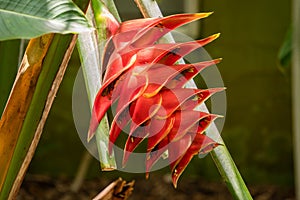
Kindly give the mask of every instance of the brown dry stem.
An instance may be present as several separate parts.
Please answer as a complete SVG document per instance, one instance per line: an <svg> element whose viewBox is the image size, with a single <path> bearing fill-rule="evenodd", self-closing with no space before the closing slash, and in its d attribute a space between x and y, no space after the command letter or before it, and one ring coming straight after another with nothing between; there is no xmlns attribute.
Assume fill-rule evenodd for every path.
<svg viewBox="0 0 300 200"><path fill-rule="evenodd" d="M113 182L109 185L103 190L95 197L94 196L93 200L127 200L128 198L131 194L133 190L134 182L135 181L128 182L128 183L120 178L119 179Z"/></svg>

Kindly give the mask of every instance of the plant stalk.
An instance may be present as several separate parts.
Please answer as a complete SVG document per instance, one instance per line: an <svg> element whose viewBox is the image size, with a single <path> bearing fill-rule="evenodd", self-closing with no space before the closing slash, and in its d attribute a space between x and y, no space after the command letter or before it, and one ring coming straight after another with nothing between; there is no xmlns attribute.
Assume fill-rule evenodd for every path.
<svg viewBox="0 0 300 200"><path fill-rule="evenodd" d="M66 52L62 62L56 75L48 95L46 101L44 109L43 109L41 118L38 122L38 124L31 143L25 158L23 162L17 175L17 177L13 184L9 197L9 199L15 199L25 176L28 167L32 159L40 139L47 118L59 87L65 73L69 60L71 56L76 43L77 36L73 36L73 38ZM33 101L35 100L34 98Z"/></svg>
<svg viewBox="0 0 300 200"><path fill-rule="evenodd" d="M52 35L46 35L35 39L32 39L28 46L23 60L17 75L16 79L0 121L0 155L1 153L0 162L0 199L4 199L8 198L9 191L11 190L12 184L16 177L20 166L19 164L13 163L15 156L19 157L19 163L24 160L23 154L27 150L26 146L20 154L16 150L17 143L20 143L21 131L27 116L26 114L30 108L33 97L42 66L42 61L45 57L52 40ZM29 146L30 139L27 139L21 142ZM29 135L33 135L34 131L26 134Z"/></svg>
<svg viewBox="0 0 300 200"><path fill-rule="evenodd" d="M292 95L293 117L294 140L294 160L295 178L295 182L296 200L300 200L300 122L300 66L300 0L293 0L292 9L293 7L292 16L293 29L292 42Z"/></svg>
<svg viewBox="0 0 300 200"><path fill-rule="evenodd" d="M114 2L114 0L103 0L104 3L108 9L116 19L120 22L121 22L121 19L119 15L118 11Z"/></svg>
<svg viewBox="0 0 300 200"><path fill-rule="evenodd" d="M78 192L80 188L82 185L87 173L91 162L93 157L92 156L88 151L84 151L84 154L81 159L75 178L72 183L70 187L70 190L73 192Z"/></svg>
<svg viewBox="0 0 300 200"><path fill-rule="evenodd" d="M207 135L214 139L219 143L222 144L216 148L210 153L221 175L233 197L238 200L251 200L252 198L233 160L223 141L217 128L213 122L209 129L206 130ZM135 0L138 7L142 13L144 17L162 17L162 14L158 5L155 0ZM175 42L171 34L167 34L165 38L170 43ZM187 87L195 88L197 86L193 80L187 84ZM199 109L207 112L208 110L205 104L202 104ZM183 60L180 61L182 64Z"/></svg>
<svg viewBox="0 0 300 200"><path fill-rule="evenodd" d="M101 9L102 3L98 0L92 0L91 9L89 9L87 16L88 20L92 21L94 16L95 23L97 28L97 32L79 34L77 45L82 65L82 68L90 106L91 110L92 109L95 97L96 97L97 93L101 86L101 81L102 77L101 72L101 64L98 44L106 40L106 29L104 21L101 17ZM112 170L117 168L115 159L114 154L110 156L108 152L109 134L109 128L107 116L106 115L100 123L95 135L96 137L96 141L100 162L102 170ZM93 14L91 12L93 9Z"/></svg>

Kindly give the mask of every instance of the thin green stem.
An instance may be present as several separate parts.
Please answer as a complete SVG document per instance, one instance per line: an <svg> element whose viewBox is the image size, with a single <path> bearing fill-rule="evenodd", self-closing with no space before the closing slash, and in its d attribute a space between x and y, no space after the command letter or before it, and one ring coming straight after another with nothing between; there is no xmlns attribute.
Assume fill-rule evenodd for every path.
<svg viewBox="0 0 300 200"><path fill-rule="evenodd" d="M300 116L300 61L300 7L300 0L293 0L293 13L292 17L293 23L292 50L292 91L293 113L293 117L294 139L294 157L295 181L296 189L295 187L296 195L296 200L300 200L300 157L299 159L300 153L300 122L299 124Z"/></svg>
<svg viewBox="0 0 300 200"><path fill-rule="evenodd" d="M91 109L98 91L101 86L101 68L99 50L98 43L104 42L106 39L106 30L105 21L101 17L102 3L98 0L92 0L92 7L93 13L89 9L87 15L88 20L92 21L94 16L95 24L96 22L97 31L95 32L79 34L77 44L77 46L81 60L83 73L88 96L89 102ZM107 117L106 115L101 122L96 132L96 141L100 162L102 170L112 170L117 168L115 159L114 155L109 155L108 151L109 135L109 127Z"/></svg>
<svg viewBox="0 0 300 200"><path fill-rule="evenodd" d="M207 135L208 135L222 145L216 148L212 151L211 155L222 177L226 183L228 188L232 195L235 199L244 200L251 200L252 198L232 158L225 145L215 124L213 123L210 128L206 131ZM162 15L158 5L155 0L134 0L142 13L144 17L161 17ZM170 42L174 42L171 33L164 38ZM191 80L187 85L187 87L195 88L196 84ZM202 104L199 109L207 112L208 110L205 104ZM184 62L181 59L180 63Z"/></svg>
<svg viewBox="0 0 300 200"><path fill-rule="evenodd" d="M117 9L115 4L113 0L103 0L103 1L108 9L116 19L120 22L121 22L121 18L120 17Z"/></svg>

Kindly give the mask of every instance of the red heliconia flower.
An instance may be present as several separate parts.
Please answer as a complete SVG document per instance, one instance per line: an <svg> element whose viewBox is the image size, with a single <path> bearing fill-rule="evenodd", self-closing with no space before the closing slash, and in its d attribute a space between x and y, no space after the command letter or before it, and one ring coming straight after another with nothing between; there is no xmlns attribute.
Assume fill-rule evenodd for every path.
<svg viewBox="0 0 300 200"><path fill-rule="evenodd" d="M108 39L103 55L102 64L105 71L102 85L94 101L88 136L88 142L94 135L95 131L107 110L111 108L114 116L111 126L109 138L109 152L112 153L113 146L122 131L129 127L127 140L124 147L123 165L125 165L130 155L143 140L147 139L146 158L145 162L147 175L151 168L167 150L172 174L173 183L176 188L178 179L195 154L209 152L219 144L204 134L205 129L219 116L213 114L196 111L195 108L215 93L224 90L224 88L198 89L192 89L184 88L184 85L202 70L220 62L221 59L212 60L189 64L177 64L178 60L193 51L215 40L220 34L213 35L204 39L190 42L169 44L159 44L158 40L172 30L187 23L209 16L212 13L179 14L161 18L151 18L131 20L118 24L107 10L104 14L108 25Z"/></svg>

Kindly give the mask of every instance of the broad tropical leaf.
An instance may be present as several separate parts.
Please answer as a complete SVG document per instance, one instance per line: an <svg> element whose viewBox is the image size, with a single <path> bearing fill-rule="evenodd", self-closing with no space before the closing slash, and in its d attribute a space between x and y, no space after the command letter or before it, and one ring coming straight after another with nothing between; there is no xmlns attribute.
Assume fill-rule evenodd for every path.
<svg viewBox="0 0 300 200"><path fill-rule="evenodd" d="M70 0L4 0L0 0L0 40L3 40L19 38L24 38L28 39L52 32L59 33L76 33L86 31L90 29L87 21L82 11Z"/></svg>

